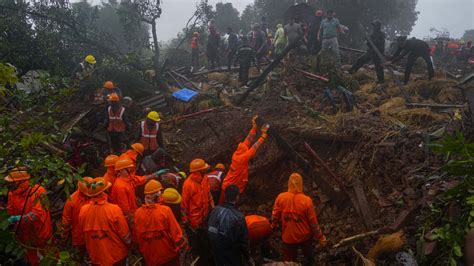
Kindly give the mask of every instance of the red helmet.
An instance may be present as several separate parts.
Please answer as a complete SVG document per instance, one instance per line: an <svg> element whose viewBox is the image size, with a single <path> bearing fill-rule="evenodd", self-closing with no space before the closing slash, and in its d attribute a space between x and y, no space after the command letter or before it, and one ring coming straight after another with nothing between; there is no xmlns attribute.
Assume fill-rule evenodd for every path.
<svg viewBox="0 0 474 266"><path fill-rule="evenodd" d="M318 10L315 12L315 16L319 17L323 16L323 11L322 10Z"/></svg>

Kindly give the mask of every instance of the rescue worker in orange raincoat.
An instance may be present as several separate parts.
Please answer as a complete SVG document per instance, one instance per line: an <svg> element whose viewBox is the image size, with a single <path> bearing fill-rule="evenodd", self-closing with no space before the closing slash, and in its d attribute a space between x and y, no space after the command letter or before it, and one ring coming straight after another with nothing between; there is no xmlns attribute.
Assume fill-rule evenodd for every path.
<svg viewBox="0 0 474 266"><path fill-rule="evenodd" d="M159 122L161 121L159 113L155 111L150 111L147 115L146 119L140 122L137 132L137 137L136 135L137 142L141 143L144 147L144 151L143 156L150 155L159 148L164 148L163 143L162 131L161 131Z"/></svg>
<svg viewBox="0 0 474 266"><path fill-rule="evenodd" d="M120 98L117 93L111 93L108 98L109 105L106 111L106 118L104 122L105 127L106 125L109 148L112 153L117 153L121 152L122 147L122 143L126 141L127 136L126 135L131 127L127 115L126 108L120 104Z"/></svg>
<svg viewBox="0 0 474 266"><path fill-rule="evenodd" d="M104 165L106 168L106 172L103 177L109 182L113 185L115 183L116 175L117 177L117 172L115 169L115 164L118 160L120 158L116 155L110 155L106 157L104 161Z"/></svg>
<svg viewBox="0 0 474 266"><path fill-rule="evenodd" d="M132 170L130 171L134 174L136 173L137 169L141 163L141 159L144 152L144 146L140 143L135 143L131 145L129 150L119 156L119 159L127 159L125 158L131 159L134 165Z"/></svg>
<svg viewBox="0 0 474 266"><path fill-rule="evenodd" d="M131 244L132 237L126 220L119 206L109 203L105 191L112 185L102 177L98 177L89 183L87 196L91 197L91 201L82 207L79 214L79 225L92 265L111 266L126 265L128 253L128 249Z"/></svg>
<svg viewBox="0 0 474 266"><path fill-rule="evenodd" d="M203 159L195 159L190 164L190 174L184 183L182 191L182 200L181 204L182 220L184 224L193 255L195 258L199 257L198 264L196 265L213 265L210 254L209 241L208 242L206 220L209 213L210 209L214 207L214 203L210 191L208 179L206 173L210 166Z"/></svg>
<svg viewBox="0 0 474 266"><path fill-rule="evenodd" d="M239 144L237 149L232 156L232 160L229 171L223 180L219 203L224 203L224 198L225 190L229 185L234 184L238 186L241 194L243 192L248 182L248 167L250 159L254 156L259 148L263 143L267 137L267 132L269 128L269 125L264 125L261 130L261 135L259 139L252 145L256 138L257 130L257 121L258 116L254 116L252 120L252 128L249 133L245 140Z"/></svg>
<svg viewBox="0 0 474 266"><path fill-rule="evenodd" d="M213 171L207 174L207 175L209 179L209 183L212 197L214 202L218 202L219 200L220 193L222 184L222 181L224 177L225 166L221 163L220 163L215 166Z"/></svg>
<svg viewBox="0 0 474 266"><path fill-rule="evenodd" d="M62 233L61 237L64 242L66 242L70 234L72 239L71 243L78 253L78 259L82 262L85 249L84 239L81 235L82 233L79 227L79 214L82 207L83 206L88 203L90 199L87 195L88 191L87 185L94 180L90 177L84 177L83 180L79 181L77 190L74 192L66 202L63 209L62 218Z"/></svg>
<svg viewBox="0 0 474 266"><path fill-rule="evenodd" d="M150 180L156 176L153 174L145 176L138 176L132 173L132 169L135 167L131 159L127 158L118 160L115 165L115 170L118 171L118 175L112 188L110 199L111 202L118 205L129 222L131 222L134 214L138 207L136 199L136 187L145 184L147 180Z"/></svg>
<svg viewBox="0 0 474 266"><path fill-rule="evenodd" d="M155 265L180 266L179 251L186 246L186 242L179 224L176 220L171 209L167 206L161 203L161 195L163 188L160 182L156 180L149 180L145 186L145 204L135 212L133 228L133 240L138 246L140 253L143 255L146 265Z"/></svg>
<svg viewBox="0 0 474 266"><path fill-rule="evenodd" d="M302 176L296 172L290 175L288 183L288 192L280 193L276 199L272 214L272 226L275 230L281 224L283 247L283 260L296 262L298 250L301 247L305 260L304 265L314 265L313 256L313 239L318 239L321 246L326 246L326 238L323 234L319 225L312 199L304 194Z"/></svg>
<svg viewBox="0 0 474 266"><path fill-rule="evenodd" d="M25 245L33 248L27 248L25 260L32 265L39 265L40 259L38 256L38 251L34 248L42 249L46 248L53 235L49 209L43 207L39 198L46 197L46 191L43 186L38 184L31 186L29 183L30 175L25 167L21 167L13 169L4 179L8 184L9 191L8 195L7 210L9 216L8 221L13 224L18 240Z"/></svg>

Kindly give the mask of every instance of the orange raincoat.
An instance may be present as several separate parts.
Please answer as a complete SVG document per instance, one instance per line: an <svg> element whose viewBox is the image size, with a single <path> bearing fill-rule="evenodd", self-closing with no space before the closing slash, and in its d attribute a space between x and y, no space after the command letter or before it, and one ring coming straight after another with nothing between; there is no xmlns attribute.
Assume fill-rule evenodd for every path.
<svg viewBox="0 0 474 266"><path fill-rule="evenodd" d="M128 253L128 247L131 243L131 237L127 221L123 215L121 210L118 206L107 202L107 195L102 192L99 196L92 198L90 202L82 207L79 216L79 225L84 238L87 251L93 264L104 266L111 266L127 257Z"/></svg>
<svg viewBox="0 0 474 266"><path fill-rule="evenodd" d="M204 225L205 218L206 218L209 212L209 207L213 207L214 203L210 192L210 188L207 175L202 175L198 172L194 172L196 173L191 173L184 183L182 191L182 200L181 204L182 220L184 222L189 222L190 226L194 229L198 228Z"/></svg>
<svg viewBox="0 0 474 266"><path fill-rule="evenodd" d="M137 186L145 184L147 180L147 176L137 176L131 173L131 177L122 177L119 175L116 179L111 191L110 202L118 205L127 219L130 220L133 216L138 207L136 199L136 193L135 193Z"/></svg>
<svg viewBox="0 0 474 266"><path fill-rule="evenodd" d="M109 182L113 185L112 186L114 185L117 175L116 170L115 172L113 165L112 167L108 167L106 172L103 177Z"/></svg>
<svg viewBox="0 0 474 266"><path fill-rule="evenodd" d="M248 182L248 168L249 160L254 156L258 149L264 141L264 138L259 138L257 142L252 145L256 137L256 129L252 128L249 133L245 140L239 144L237 149L232 156L232 160L231 165L229 171L224 179L222 184L222 188L220 196L219 203L224 203L224 198L225 190L229 185L233 184L238 186L241 193L244 191L246 186Z"/></svg>
<svg viewBox="0 0 474 266"><path fill-rule="evenodd" d="M79 227L79 214L82 207L91 199L78 190L75 191L65 203L62 215L62 222L63 238L67 238L68 234L72 232L72 246L80 246L84 245L84 240L81 235L82 233Z"/></svg>
<svg viewBox="0 0 474 266"><path fill-rule="evenodd" d="M272 215L272 221L275 227L280 221L282 226L282 239L285 244L296 244L304 242L313 237L319 240L323 235L319 226L312 199L303 193L302 177L297 174L292 174L289 179L288 186L288 192L281 193L276 199Z"/></svg>
<svg viewBox="0 0 474 266"><path fill-rule="evenodd" d="M30 188L28 181L24 181L14 190L8 193L7 213L12 216L15 215L21 215L24 207L25 207L23 214L22 220L17 223L15 227L20 226L17 236L19 241L28 246L39 248L45 248L50 240L52 239L52 228L49 210L41 205L39 198L42 194L46 193L46 190L41 186L37 184ZM26 260L33 265L39 265L39 259L37 255L37 250L33 249L27 249ZM27 194L31 195L26 202Z"/></svg>
<svg viewBox="0 0 474 266"><path fill-rule="evenodd" d="M133 236L134 241L138 246L141 253L144 257L146 265L162 265L179 256L179 251L186 243L183 237L182 231L170 208L161 204L145 204L137 210L134 217Z"/></svg>

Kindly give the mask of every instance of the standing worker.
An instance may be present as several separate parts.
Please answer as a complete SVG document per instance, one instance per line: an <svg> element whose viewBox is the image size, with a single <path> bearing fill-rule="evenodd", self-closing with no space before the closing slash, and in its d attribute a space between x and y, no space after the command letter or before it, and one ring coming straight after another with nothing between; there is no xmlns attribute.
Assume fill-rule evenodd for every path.
<svg viewBox="0 0 474 266"><path fill-rule="evenodd" d="M206 222L210 209L214 208L214 203L210 191L208 179L206 173L210 166L203 159L195 159L190 164L190 174L184 183L182 191L182 200L181 204L182 220L183 221L194 258L200 257L199 258L197 265L212 265L207 234L207 227Z"/></svg>
<svg viewBox="0 0 474 266"><path fill-rule="evenodd" d="M150 111L147 115L146 119L140 122L139 126L139 130L137 132L137 140L143 145L144 149L143 156L150 155L159 148L157 147L163 147L163 139L161 130L159 122L161 121L159 113L155 111Z"/></svg>
<svg viewBox="0 0 474 266"><path fill-rule="evenodd" d="M264 125L261 130L261 135L259 139L252 145L256 138L257 128L257 124L256 120L259 116L255 116L252 120L252 127L248 135L243 142L239 143L237 149L234 153L232 157L231 165L229 171L223 181L221 193L219 203L224 203L224 198L225 190L228 186L233 184L238 186L241 194L243 192L248 182L248 165L250 160L256 153L259 148L263 143L267 137L267 132L269 128L269 125Z"/></svg>
<svg viewBox="0 0 474 266"><path fill-rule="evenodd" d="M186 242L183 236L181 228L175 218L171 209L167 206L161 203L161 195L163 188L159 181L151 180L145 184L145 204L136 211L134 216L133 237L134 241L138 246L140 253L143 255L146 265L157 265L180 266L179 251L186 246Z"/></svg>
<svg viewBox="0 0 474 266"><path fill-rule="evenodd" d="M68 238L70 234L72 237L71 243L78 255L78 259L82 262L85 252L85 247L84 238L81 236L82 232L79 226L79 214L82 207L87 204L90 199L87 195L88 191L88 184L94 180L90 177L84 177L83 180L79 181L77 190L74 192L66 202L63 209L62 216L62 231L61 238L65 243Z"/></svg>
<svg viewBox="0 0 474 266"><path fill-rule="evenodd" d="M321 43L318 39L318 34L323 18L324 14L322 10L317 10L314 17L309 26L308 33L308 48L311 55L315 55L318 54L321 48Z"/></svg>
<svg viewBox="0 0 474 266"><path fill-rule="evenodd" d="M207 46L207 50L208 64L211 70L215 68L216 67L220 67L219 53L220 39L220 35L215 28L216 27L210 27L209 30L208 42Z"/></svg>
<svg viewBox="0 0 474 266"><path fill-rule="evenodd" d="M73 87L74 86L79 86L82 82L90 80L94 71L95 71L96 60L94 56L92 55L87 55L82 62L79 63L73 71L72 77L71 78Z"/></svg>
<svg viewBox="0 0 474 266"><path fill-rule="evenodd" d="M136 188L141 185L145 184L147 180L154 178L154 175L140 176L135 175L132 171L134 167L133 161L128 158L117 160L115 166L115 170L119 172L114 185L112 188L110 200L113 203L118 205L129 222L131 221L136 210L138 208L136 198Z"/></svg>
<svg viewBox="0 0 474 266"><path fill-rule="evenodd" d="M287 44L287 40L284 29L282 24L278 24L277 27L273 42L275 47L275 57L276 57L280 56L283 52Z"/></svg>
<svg viewBox="0 0 474 266"><path fill-rule="evenodd" d="M170 207L178 223L181 223L181 214L180 205L182 201L182 197L181 196L177 190L173 188L166 188L163 193L162 198L163 198L163 202L166 206Z"/></svg>
<svg viewBox="0 0 474 266"><path fill-rule="evenodd" d="M312 199L304 194L303 189L303 183L301 175L297 173L290 174L288 185L288 192L280 193L276 199L272 214L272 226L274 229L278 228L281 222L284 261L291 261L296 262L298 250L301 247L305 260L304 265L314 265L313 246L313 239L318 239L321 246L326 246L326 238L323 234L319 226Z"/></svg>
<svg viewBox="0 0 474 266"><path fill-rule="evenodd" d="M105 192L111 185L103 177L96 177L90 184L87 195L92 199L88 203L81 208L79 215L79 224L84 240L92 265L106 265L123 266L127 265L128 248L131 244L131 236L128 224L119 206L112 204L107 201L107 196Z"/></svg>
<svg viewBox="0 0 474 266"><path fill-rule="evenodd" d="M7 213L9 216L7 220L13 224L18 241L27 247L25 258L27 262L34 266L41 264L37 251L44 250L52 239L53 235L49 209L44 207L41 203L40 198L47 197L45 188L39 184L30 185L29 180L31 177L25 167L19 167L11 170L9 174L4 179L7 183L8 190Z"/></svg>
<svg viewBox="0 0 474 266"><path fill-rule="evenodd" d="M215 166L213 171L208 174L207 175L209 179L210 189L213 199L213 200L216 204L219 200L221 187L222 185L222 181L224 177L225 166L221 163L220 163Z"/></svg>
<svg viewBox="0 0 474 266"><path fill-rule="evenodd" d="M109 144L109 148L112 153L118 153L122 150L122 145L125 141L126 135L129 130L131 126L127 117L126 108L120 104L120 97L115 93L110 93L108 100L110 105L107 109L106 119L104 123L107 129L107 135Z"/></svg>
<svg viewBox="0 0 474 266"><path fill-rule="evenodd" d="M368 49L362 56L358 58L356 62L349 71L351 73L357 72L359 68L370 61L374 61L376 73L377 75L378 83L384 83L384 73L382 63L376 52L373 50L371 45L367 42ZM369 37L380 52L383 57L385 49L385 40L386 36L384 32L381 31L381 20L374 20L372 23L373 28L373 32Z"/></svg>
<svg viewBox="0 0 474 266"><path fill-rule="evenodd" d="M239 43L237 35L234 33L232 28L230 27L229 26L227 30L228 38L227 55L227 59L228 71L232 70L231 69L231 67L234 63L234 59L236 55Z"/></svg>
<svg viewBox="0 0 474 266"><path fill-rule="evenodd" d="M198 32L194 32L191 41L192 56L191 60L191 64L193 71L199 69L199 34Z"/></svg>
<svg viewBox="0 0 474 266"><path fill-rule="evenodd" d="M431 80L434 76L434 70L432 62L430 56L430 49L429 45L425 42L421 40L414 38L407 40L407 36L401 36L397 38L398 48L392 58L391 62L387 62L386 64L392 64L397 62L408 54L407 66L406 64L404 79L405 86L409 81L412 69L417 59L420 57L426 62L428 70L429 80Z"/></svg>
<svg viewBox="0 0 474 266"><path fill-rule="evenodd" d="M243 35L242 40L242 44L237 53L237 57L239 64L239 80L242 85L246 86L248 82L249 72L251 64L257 62L256 56L254 50L249 46L247 37Z"/></svg>
<svg viewBox="0 0 474 266"><path fill-rule="evenodd" d="M236 185L231 185L226 188L225 195L225 202L221 205L215 207L211 212L209 216L209 221L208 234L210 243L217 266L235 265L236 266L244 265L244 262L248 262L249 265L253 265L252 261L249 255L249 246L248 232L244 215L237 209L236 204L238 203L240 194L239 189Z"/></svg>
<svg viewBox="0 0 474 266"><path fill-rule="evenodd" d="M326 14L327 14L326 18L322 22L318 34L317 40L320 41L322 40L322 51L326 52L328 51L332 52L335 57L336 55L336 61L338 65L340 60L339 51L339 46L337 34L340 32L343 34L345 33L343 28L338 19L334 17L335 12L329 9Z"/></svg>

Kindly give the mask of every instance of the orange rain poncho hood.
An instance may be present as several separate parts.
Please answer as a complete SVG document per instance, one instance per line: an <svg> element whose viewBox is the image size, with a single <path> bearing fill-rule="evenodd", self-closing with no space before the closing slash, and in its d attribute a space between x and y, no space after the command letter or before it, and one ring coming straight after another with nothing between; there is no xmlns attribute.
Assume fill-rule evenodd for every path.
<svg viewBox="0 0 474 266"><path fill-rule="evenodd" d="M295 193L302 193L303 191L303 184L302 177L301 175L297 173L294 173L290 175L288 182L288 192Z"/></svg>

